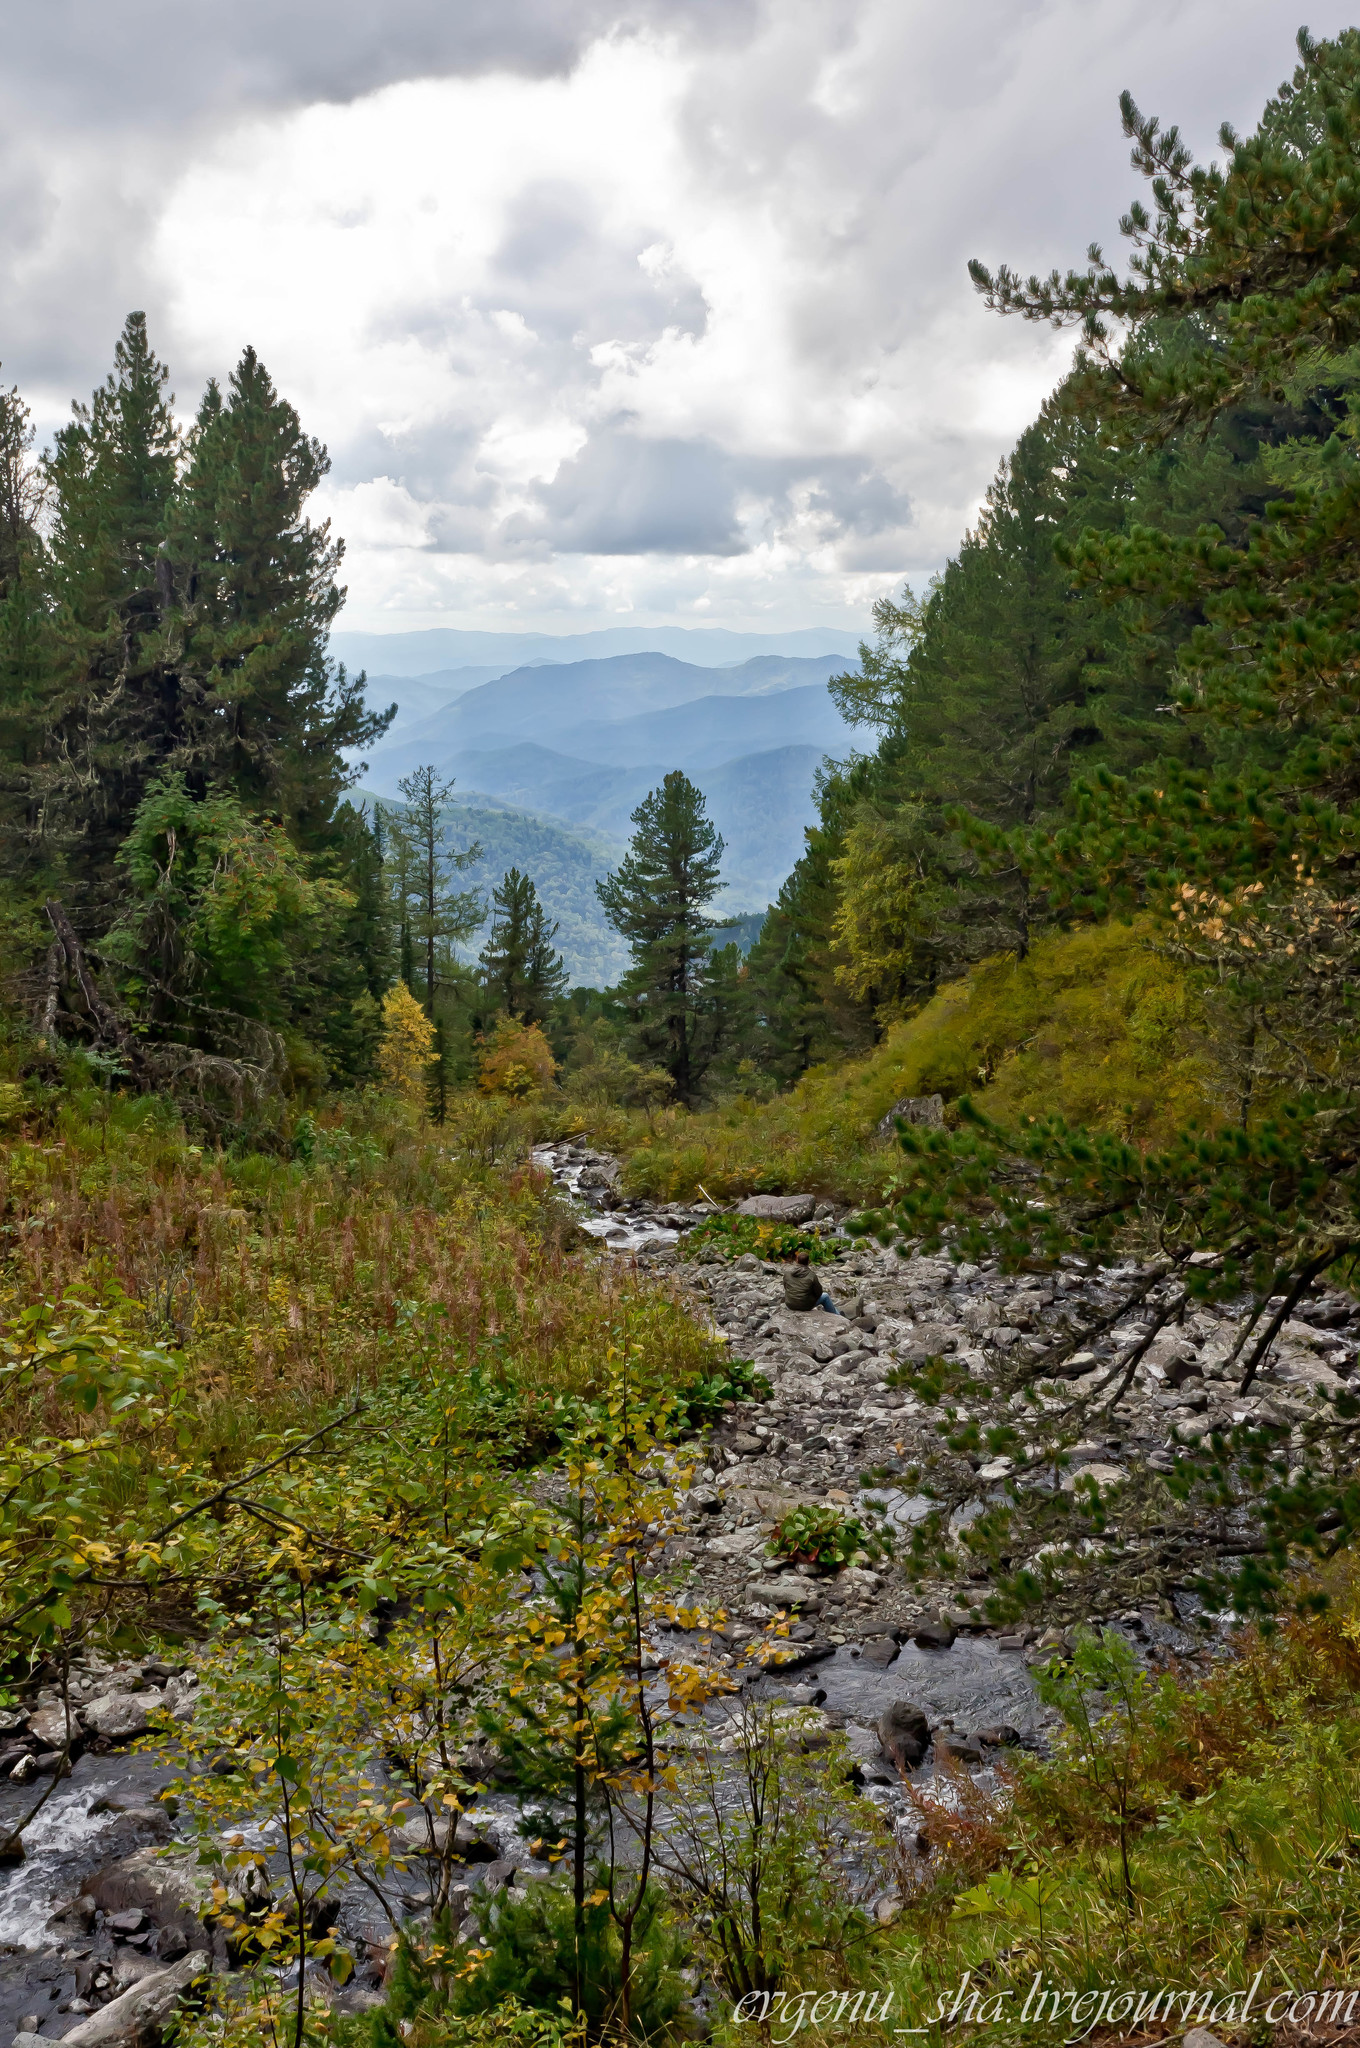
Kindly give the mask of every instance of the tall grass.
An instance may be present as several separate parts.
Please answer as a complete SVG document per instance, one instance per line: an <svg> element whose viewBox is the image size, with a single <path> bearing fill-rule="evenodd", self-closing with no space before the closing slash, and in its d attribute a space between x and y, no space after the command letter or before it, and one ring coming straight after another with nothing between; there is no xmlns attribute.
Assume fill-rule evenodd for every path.
<svg viewBox="0 0 1360 2048"><path fill-rule="evenodd" d="M706 1365L713 1348L667 1292L591 1247L506 1133L489 1144L482 1112L470 1103L466 1135L455 1115L443 1130L415 1124L382 1099L318 1122L309 1137L309 1159L212 1151L192 1144L163 1103L120 1099L77 1087L38 1103L0 1146L0 1320L72 1290L93 1301L118 1288L139 1302L147 1335L184 1352L200 1420L204 1453L246 1449L258 1432L299 1423L400 1370L416 1343L453 1375L490 1365L528 1396L594 1392L608 1347L626 1335L662 1381L683 1380ZM78 1418L30 1414L14 1394L0 1426L8 1435L76 1425Z"/></svg>

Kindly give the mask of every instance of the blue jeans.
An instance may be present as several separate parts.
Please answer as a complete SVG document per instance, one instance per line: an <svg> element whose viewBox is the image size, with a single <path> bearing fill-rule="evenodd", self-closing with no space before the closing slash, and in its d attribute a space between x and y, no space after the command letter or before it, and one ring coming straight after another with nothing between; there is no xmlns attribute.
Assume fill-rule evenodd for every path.
<svg viewBox="0 0 1360 2048"><path fill-rule="evenodd" d="M820 1309L836 1315L843 1314L836 1307L830 1295L824 1291L816 1305Z"/></svg>

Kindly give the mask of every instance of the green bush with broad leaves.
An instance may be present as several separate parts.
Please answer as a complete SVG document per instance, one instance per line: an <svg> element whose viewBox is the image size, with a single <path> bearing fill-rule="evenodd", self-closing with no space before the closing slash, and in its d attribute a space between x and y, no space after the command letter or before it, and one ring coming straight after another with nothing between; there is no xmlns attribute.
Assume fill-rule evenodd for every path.
<svg viewBox="0 0 1360 2048"><path fill-rule="evenodd" d="M824 1263L836 1257L836 1244L818 1234L752 1217L731 1214L719 1214L707 1218L687 1234L682 1245L683 1256L691 1259L705 1252L716 1251L731 1259L749 1253L768 1260L792 1261L800 1251L806 1253L811 1264Z"/></svg>
<svg viewBox="0 0 1360 2048"><path fill-rule="evenodd" d="M769 1545L770 1554L826 1567L868 1563L889 1553L892 1544L887 1530L872 1532L863 1520L829 1507L806 1504L791 1510L776 1523Z"/></svg>

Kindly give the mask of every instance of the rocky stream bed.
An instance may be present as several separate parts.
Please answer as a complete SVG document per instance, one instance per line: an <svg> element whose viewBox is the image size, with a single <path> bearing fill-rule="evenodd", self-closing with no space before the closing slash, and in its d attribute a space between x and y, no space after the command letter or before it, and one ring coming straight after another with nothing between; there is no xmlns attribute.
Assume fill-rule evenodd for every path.
<svg viewBox="0 0 1360 2048"><path fill-rule="evenodd" d="M751 1255L681 1257L680 1238L712 1210L625 1202L615 1162L579 1143L536 1154L594 1237L684 1291L696 1316L768 1380L769 1396L734 1405L712 1434L672 1558L697 1598L725 1609L725 1625L686 1650L718 1661L743 1691L803 1708L806 1725L844 1729L863 1796L885 1808L905 1841L916 1833L910 1789L969 1770L985 1787L1010 1746L1044 1747L1047 1714L1031 1685L1030 1666L1063 1644L1077 1621L1121 1632L1148 1662L1205 1655L1193 1596L1177 1585L1193 1545L1148 1520L1146 1494L1175 1448L1220 1423L1256 1416L1297 1427L1356 1367L1356 1314L1349 1297L1317 1293L1299 1306L1248 1397L1239 1396L1233 1361L1240 1317L1226 1310L1185 1310L1156 1328L1159 1286L1143 1284L1141 1308L1122 1322L1111 1314L1141 1287L1132 1265L1008 1277L938 1258L905 1257L840 1233L840 1212L809 1197L757 1198L754 1212L822 1229L835 1254L818 1269L838 1313L786 1306L783 1268ZM204 1910L203 1876L160 1793L174 1775L172 1752L144 1734L157 1709L191 1718L196 1684L190 1650L182 1662L85 1660L72 1674L71 1770L53 1783L66 1742L65 1711L50 1689L0 1719L0 1831L11 1829L48 1785L52 1793L26 1834L26 1857L0 1869L0 2048L36 2035L90 2048L150 2039L196 1974L231 1967L227 1947ZM904 1476L940 1459L940 1408L899 1384L904 1369L942 1358L978 1382L977 1416L1006 1410L1008 1397L989 1393L998 1359L1062 1342L1067 1403L1102 1393L1100 1432L1072 1444L1063 1485L1092 1484L1111 1500L1116 1536L1084 1574L1076 1557L1055 1611L1038 1626L989 1629L978 1612L983 1585L965 1573L913 1585L890 1559L827 1570L768 1555L777 1518L801 1503L878 1511L904 1538L932 1505ZM353 2010L378 2001L395 1924L430 1909L430 1878L412 1840L411 1853L387 1873L387 1910L357 1882L341 1897L337 1931L359 1960L343 1993L318 1978L318 1991ZM513 1792L488 1787L458 1828L461 1880L453 1899L469 1933L475 1892L548 1874L530 1855ZM785 1664L772 1671L757 1654L768 1624L781 1614L789 1625ZM962 1460L971 1491L1003 1484L1013 1460ZM1138 1506L1137 1529L1117 1567L1119 1502ZM715 1736L732 1705L719 1701L705 1711ZM1111 1404L1110 1372L1128 1383Z"/></svg>

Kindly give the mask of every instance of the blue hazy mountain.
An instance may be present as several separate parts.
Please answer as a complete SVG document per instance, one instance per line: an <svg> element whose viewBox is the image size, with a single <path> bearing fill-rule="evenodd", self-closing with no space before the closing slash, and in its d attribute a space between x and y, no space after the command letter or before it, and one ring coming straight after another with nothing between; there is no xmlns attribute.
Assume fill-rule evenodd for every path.
<svg viewBox="0 0 1360 2048"><path fill-rule="evenodd" d="M394 703L397 707L397 715L388 731L393 732L420 721L447 707L466 692L498 676L502 670L483 666L454 671L443 671L417 677L401 675L370 674L367 678L366 701L372 708L385 711Z"/></svg>
<svg viewBox="0 0 1360 2048"><path fill-rule="evenodd" d="M556 663L655 651L708 667L741 663L758 654L834 655L843 661L857 654L858 636L842 629L810 628L775 634L736 632L723 628L621 627L574 635L466 631L444 628L398 633L371 633L341 630L331 634L331 653L350 668L392 675L420 676L470 665L500 665L502 672L537 660Z"/></svg>
<svg viewBox="0 0 1360 2048"><path fill-rule="evenodd" d="M573 979L614 979L624 957L600 914L592 883L614 866L631 832L631 812L670 769L682 768L699 784L726 845L719 911L738 916L764 910L803 851L805 827L815 820L814 779L821 760L851 753L855 738L831 699L826 680L850 666L843 653L769 652L721 667L679 658L655 648L550 663L539 658L488 676L486 664L407 676L392 664L370 678L369 702L401 707L390 731L367 755L365 791L399 802L399 780L427 763L457 784L456 808L497 820L494 832L484 833L483 887L513 864L532 874L562 927L562 942Z"/></svg>

